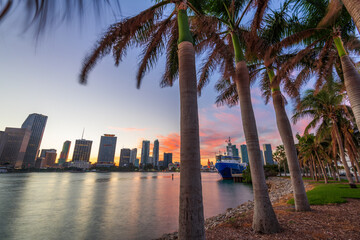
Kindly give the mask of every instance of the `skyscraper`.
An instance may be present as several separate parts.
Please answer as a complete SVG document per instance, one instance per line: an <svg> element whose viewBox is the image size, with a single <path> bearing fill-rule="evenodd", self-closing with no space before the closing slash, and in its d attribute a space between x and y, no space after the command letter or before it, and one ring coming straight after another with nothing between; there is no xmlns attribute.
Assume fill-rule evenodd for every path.
<svg viewBox="0 0 360 240"><path fill-rule="evenodd" d="M58 164L61 165L65 163L67 161L68 157L71 144L71 141L68 141L68 140L64 142L62 150L60 154L60 156L58 160Z"/></svg>
<svg viewBox="0 0 360 240"><path fill-rule="evenodd" d="M133 148L130 153L130 163L132 163L135 167L135 164L137 156L137 148Z"/></svg>
<svg viewBox="0 0 360 240"><path fill-rule="evenodd" d="M153 163L154 167L158 166L159 156L159 141L157 139L154 141L153 154Z"/></svg>
<svg viewBox="0 0 360 240"><path fill-rule="evenodd" d="M90 154L91 153L92 141L83 139L78 139L80 140L76 140L73 154L72 161L84 161L89 162Z"/></svg>
<svg viewBox="0 0 360 240"><path fill-rule="evenodd" d="M129 166L130 160L130 149L128 148L125 148L121 149L120 155L120 159L119 166L122 167Z"/></svg>
<svg viewBox="0 0 360 240"><path fill-rule="evenodd" d="M142 144L141 159L141 163L143 167L147 164L149 163L149 155L150 145L150 141L144 140L143 139Z"/></svg>
<svg viewBox="0 0 360 240"><path fill-rule="evenodd" d="M3 145L3 149L0 158L0 164L8 164L16 168L21 168L23 164L24 158L26 151L31 135L31 131L27 129L19 128L6 128L1 141L0 145Z"/></svg>
<svg viewBox="0 0 360 240"><path fill-rule="evenodd" d="M36 158L37 158L43 135L47 120L48 117L40 114L32 113L34 114L30 114L24 122L21 128L30 130L31 132L30 138L28 143L23 162L23 167L26 168L30 167L34 167Z"/></svg>
<svg viewBox="0 0 360 240"><path fill-rule="evenodd" d="M164 155L163 166L167 168L170 162L171 164L172 162L172 153L165 153L164 151Z"/></svg>
<svg viewBox="0 0 360 240"><path fill-rule="evenodd" d="M263 148L264 162L265 165L273 165L274 163L272 156L272 153L271 144L263 144Z"/></svg>
<svg viewBox="0 0 360 240"><path fill-rule="evenodd" d="M115 135L108 134L104 134L104 136L101 136L101 139L99 149L98 158L97 162L100 163L100 162L105 163L114 163L115 150L116 146L117 137L115 137Z"/></svg>
<svg viewBox="0 0 360 240"><path fill-rule="evenodd" d="M247 149L247 145L243 144L244 145L240 145L241 156L242 162L242 163L246 163L249 164L249 161Z"/></svg>

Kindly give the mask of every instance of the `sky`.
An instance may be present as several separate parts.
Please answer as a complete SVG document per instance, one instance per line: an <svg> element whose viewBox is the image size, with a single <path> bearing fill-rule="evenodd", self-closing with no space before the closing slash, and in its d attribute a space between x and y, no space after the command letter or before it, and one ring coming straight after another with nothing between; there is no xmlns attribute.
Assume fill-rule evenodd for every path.
<svg viewBox="0 0 360 240"><path fill-rule="evenodd" d="M152 142L157 138L160 143L160 160L163 160L163 152L173 152L173 161L179 161L180 146L179 125L179 95L178 80L173 87L160 88L159 84L164 68L164 56L160 58L158 65L144 77L140 90L136 88L136 73L140 52L138 48L130 50L118 67L114 66L113 59L109 56L100 61L90 74L87 85L80 85L78 79L82 61L97 40L110 24L124 17L132 16L151 5L151 1L134 0L130 1L121 1L121 15L114 16L110 11L102 21L94 20L91 13L84 17L82 24L70 22L56 25L36 40L31 28L25 31L19 8L12 11L10 16L0 23L0 132L7 127L20 127L29 114L38 113L49 116L40 149L56 148L59 156L64 142L69 139L72 143L69 156L71 160L76 139L80 139L84 129L84 138L92 141L91 161L96 162L99 149L100 137L104 134L114 134L118 137L114 162L118 162L121 148L138 148L138 157L141 153L141 142L145 139ZM214 162L216 153L225 149L225 141L229 136L237 147L245 143L239 106L230 108L226 106L218 107L214 104L217 94L213 88L219 76L215 71L209 84L198 99L199 111L201 151L202 165L206 164L208 159ZM274 110L271 103L265 105L259 88L255 84L251 91L253 105L257 122L260 144L271 143L273 149L282 142L277 130ZM293 133L302 132L308 121L304 120L293 126ZM288 103L287 110L290 117L292 113L292 105Z"/></svg>

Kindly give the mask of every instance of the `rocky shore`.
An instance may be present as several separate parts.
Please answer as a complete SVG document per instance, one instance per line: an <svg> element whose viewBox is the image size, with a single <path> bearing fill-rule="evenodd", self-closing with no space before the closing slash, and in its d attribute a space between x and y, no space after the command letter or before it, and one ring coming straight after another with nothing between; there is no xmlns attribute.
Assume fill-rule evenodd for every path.
<svg viewBox="0 0 360 240"><path fill-rule="evenodd" d="M206 219L205 224L205 231L213 228L220 224L224 223L243 214L248 211L253 209L254 205L254 201L249 201L242 204L235 208L229 208L226 212L210 218ZM290 178L270 177L266 181L268 187L270 199L272 203L278 202L282 197L287 195L293 193L293 189L292 187ZM173 233L165 234L158 240L168 240L177 239L177 232ZM306 188L307 184L308 183L304 182Z"/></svg>

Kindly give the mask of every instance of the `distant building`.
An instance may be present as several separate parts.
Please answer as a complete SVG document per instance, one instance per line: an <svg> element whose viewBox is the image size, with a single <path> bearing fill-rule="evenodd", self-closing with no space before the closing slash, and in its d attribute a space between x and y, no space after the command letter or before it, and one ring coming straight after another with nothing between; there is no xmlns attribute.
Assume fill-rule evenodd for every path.
<svg viewBox="0 0 360 240"><path fill-rule="evenodd" d="M264 166L265 164L264 157L263 152L264 151L260 150L261 161Z"/></svg>
<svg viewBox="0 0 360 240"><path fill-rule="evenodd" d="M3 148L2 153L0 157L0 164L2 165L6 164L11 166L15 168L20 168L22 167L27 148L31 135L31 131L27 129L19 128L6 128L4 133L2 135L2 139L0 145L4 145L1 147Z"/></svg>
<svg viewBox="0 0 360 240"><path fill-rule="evenodd" d="M40 114L39 114L34 113L29 115L22 125L22 127L21 128L30 130L31 132L30 138L28 143L23 162L23 167L25 168L34 167L36 158L37 158L42 139L48 117Z"/></svg>
<svg viewBox="0 0 360 240"><path fill-rule="evenodd" d="M120 155L120 159L119 166L122 167L129 166L130 160L130 154L131 150L128 148L124 148L122 149L121 150Z"/></svg>
<svg viewBox="0 0 360 240"><path fill-rule="evenodd" d="M158 166L159 158L159 141L157 139L154 141L153 154L153 165L154 167Z"/></svg>
<svg viewBox="0 0 360 240"><path fill-rule="evenodd" d="M73 154L72 161L84 161L89 162L91 150L92 145L92 141L83 139L78 139L80 140L76 140Z"/></svg>
<svg viewBox="0 0 360 240"><path fill-rule="evenodd" d="M149 163L149 159L150 145L150 141L144 140L143 140L142 144L141 159L141 163L143 167L147 164Z"/></svg>
<svg viewBox="0 0 360 240"><path fill-rule="evenodd" d="M54 167L56 159L57 154L55 149L50 149L45 152L45 155L44 160L41 165L41 168L49 168Z"/></svg>
<svg viewBox="0 0 360 240"><path fill-rule="evenodd" d="M136 158L134 166L137 167L139 167L139 160L140 159Z"/></svg>
<svg viewBox="0 0 360 240"><path fill-rule="evenodd" d="M56 152L56 149L42 149L40 153L40 157L44 157L45 158L47 152Z"/></svg>
<svg viewBox="0 0 360 240"><path fill-rule="evenodd" d="M164 165L164 161L159 161L158 164L159 167L163 167Z"/></svg>
<svg viewBox="0 0 360 240"><path fill-rule="evenodd" d="M137 148L133 148L132 150L131 148L130 155L130 163L132 163L135 167L135 163L137 158Z"/></svg>
<svg viewBox="0 0 360 240"><path fill-rule="evenodd" d="M68 140L64 142L62 150L60 154L60 156L58 160L58 164L61 165L62 165L67 161L70 149L71 143L71 141L68 141Z"/></svg>
<svg viewBox="0 0 360 240"><path fill-rule="evenodd" d="M263 144L263 151L264 165L273 165L274 163L272 156L272 153L271 144Z"/></svg>
<svg viewBox="0 0 360 240"><path fill-rule="evenodd" d="M7 139L7 135L4 131L0 131L0 157L1 157L3 149L4 149Z"/></svg>
<svg viewBox="0 0 360 240"><path fill-rule="evenodd" d="M117 137L115 137L115 135L106 134L103 136L101 136L100 144L99 149L98 157L97 162L100 163L114 163L115 150L116 146Z"/></svg>
<svg viewBox="0 0 360 240"><path fill-rule="evenodd" d="M171 164L172 162L172 153L166 153L164 152L163 166L167 168L170 162Z"/></svg>
<svg viewBox="0 0 360 240"><path fill-rule="evenodd" d="M43 163L44 165L45 159L44 157L38 157L35 162L35 168L39 169L42 168Z"/></svg>
<svg viewBox="0 0 360 240"><path fill-rule="evenodd" d="M249 164L249 160L248 156L247 145L243 144L244 145L240 145L241 159L242 163L246 163Z"/></svg>

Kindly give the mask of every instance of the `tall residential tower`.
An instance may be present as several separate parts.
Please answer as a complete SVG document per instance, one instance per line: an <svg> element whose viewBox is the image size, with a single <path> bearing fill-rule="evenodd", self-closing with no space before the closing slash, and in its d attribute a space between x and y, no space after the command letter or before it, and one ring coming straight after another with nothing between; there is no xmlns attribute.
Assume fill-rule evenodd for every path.
<svg viewBox="0 0 360 240"><path fill-rule="evenodd" d="M34 113L29 115L22 125L22 127L21 128L30 130L31 132L30 138L28 143L23 162L22 166L25 168L34 167L36 158L37 158L43 135L47 120L48 117L40 114Z"/></svg>
<svg viewBox="0 0 360 240"><path fill-rule="evenodd" d="M145 165L150 163L149 160L150 145L150 141L144 140L143 139L142 144L141 159L141 163L144 168L145 166Z"/></svg>
<svg viewBox="0 0 360 240"><path fill-rule="evenodd" d="M101 136L100 146L99 149L98 158L97 162L100 163L114 163L115 150L116 146L117 137L114 136L116 135L108 134L104 134L104 136Z"/></svg>
<svg viewBox="0 0 360 240"><path fill-rule="evenodd" d="M154 141L153 152L153 163L154 167L158 166L159 158L159 141L157 139Z"/></svg>

